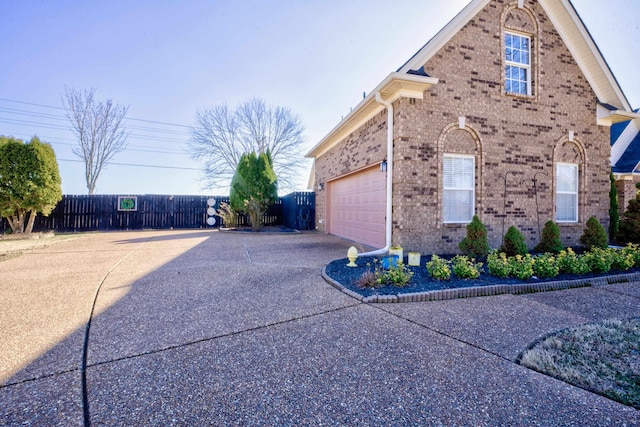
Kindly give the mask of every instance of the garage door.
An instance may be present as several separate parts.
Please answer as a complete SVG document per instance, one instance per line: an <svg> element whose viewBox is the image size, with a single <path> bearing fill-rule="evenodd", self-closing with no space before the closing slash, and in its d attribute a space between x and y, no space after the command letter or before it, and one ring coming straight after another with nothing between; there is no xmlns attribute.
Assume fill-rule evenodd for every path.
<svg viewBox="0 0 640 427"><path fill-rule="evenodd" d="M383 247L385 243L385 217L386 173L380 172L379 166L375 166L328 183L328 233L342 237L374 247Z"/></svg>

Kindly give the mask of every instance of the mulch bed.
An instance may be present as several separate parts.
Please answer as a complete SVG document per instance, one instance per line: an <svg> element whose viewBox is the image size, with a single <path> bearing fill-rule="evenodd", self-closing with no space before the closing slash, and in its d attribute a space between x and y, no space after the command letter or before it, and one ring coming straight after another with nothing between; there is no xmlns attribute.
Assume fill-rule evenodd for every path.
<svg viewBox="0 0 640 427"><path fill-rule="evenodd" d="M484 273L477 279L458 279L453 274L450 280L437 280L431 277L426 268L426 263L430 261L431 256L421 256L421 266L408 267L414 274L410 283L403 287L399 287L392 285L387 285L374 288L361 288L357 286L358 279L367 271L374 271L374 257L359 257L356 261L357 267L347 267L348 260L346 258L333 261L326 266L325 271L326 275L346 288L355 292L364 297L376 295L397 295L429 291L451 289L488 286L492 285L538 283L609 276L619 274L639 272L640 269L632 269L625 271L613 271L603 274L589 273L581 276L576 275L562 274L553 278L545 279L532 278L528 280L521 280L513 278L501 278ZM405 257L405 265L407 265L407 258Z"/></svg>

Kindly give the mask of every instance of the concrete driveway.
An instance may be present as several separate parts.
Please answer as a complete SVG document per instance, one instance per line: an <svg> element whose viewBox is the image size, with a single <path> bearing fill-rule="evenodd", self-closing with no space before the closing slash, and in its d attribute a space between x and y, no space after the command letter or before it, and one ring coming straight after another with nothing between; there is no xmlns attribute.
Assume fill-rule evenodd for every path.
<svg viewBox="0 0 640 427"><path fill-rule="evenodd" d="M640 284L631 283L516 296L509 295L430 302L393 304L364 304L327 285L319 271L328 261L344 257L350 242L317 233L265 235L177 230L89 234L0 262L0 425L256 425L281 426L320 425L389 426L394 425L625 426L640 425L640 412L607 399L521 367L513 361L536 338L557 329L606 318L640 316Z"/></svg>

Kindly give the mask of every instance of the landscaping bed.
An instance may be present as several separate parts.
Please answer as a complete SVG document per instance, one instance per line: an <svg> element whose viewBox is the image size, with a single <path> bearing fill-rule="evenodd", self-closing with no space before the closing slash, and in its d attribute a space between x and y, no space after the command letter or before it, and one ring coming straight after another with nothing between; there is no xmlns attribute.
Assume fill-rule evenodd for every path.
<svg viewBox="0 0 640 427"><path fill-rule="evenodd" d="M605 283L627 281L634 275L640 276L640 268L635 267L624 270L610 270L606 273L564 274L559 274L555 277L542 279L535 277L525 280L509 277L503 278L488 274L485 265L477 279L460 279L453 274L449 280L438 280L432 277L425 266L431 260L432 256L422 256L420 266L406 266L407 257L405 257L405 266L413 275L408 283L403 286L396 286L392 284L385 284L374 287L359 287L358 282L364 273L374 271L377 257L357 257L357 267L347 267L348 260L346 258L333 261L325 267L323 274L329 282L353 295L363 298L373 298L373 302L417 301L435 299L442 299L516 292L521 293L585 286L589 286L594 283ZM387 300L380 298L376 300L375 296L408 296L405 298ZM450 292L445 293L441 291L469 289L470 288L480 288L473 292L468 291ZM409 298L410 295L419 295L420 298ZM443 256L450 260L453 256ZM486 292L481 292L484 287Z"/></svg>

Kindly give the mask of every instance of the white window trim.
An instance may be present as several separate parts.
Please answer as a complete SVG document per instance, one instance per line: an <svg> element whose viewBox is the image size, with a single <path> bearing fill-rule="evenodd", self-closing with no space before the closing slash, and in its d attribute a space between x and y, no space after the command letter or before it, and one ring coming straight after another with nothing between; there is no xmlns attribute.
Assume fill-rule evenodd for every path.
<svg viewBox="0 0 640 427"><path fill-rule="evenodd" d="M576 185L576 190L571 192L567 191L561 191L558 189L557 177L556 179L556 211L555 215L557 223L575 223L579 222L579 165L574 163L565 163L558 162L556 165L556 177L559 176L558 169L559 166L571 166L574 170L574 174ZM559 194L566 194L575 195L575 219L569 220L558 220L557 203L557 199Z"/></svg>
<svg viewBox="0 0 640 427"><path fill-rule="evenodd" d="M444 158L466 158L471 159L473 163L472 166L474 176L473 183L471 189L467 188L451 187L445 187L444 182L444 169L443 171L443 203L442 207L443 223L446 224L469 224L473 220L473 216L475 213L475 181L476 177L475 168L476 168L474 155L446 154L445 154L444 154L442 159L443 167L444 168ZM459 221L448 221L444 219L444 212L445 208L444 203L444 193L448 190L462 190L471 191L471 217L469 220Z"/></svg>
<svg viewBox="0 0 640 427"><path fill-rule="evenodd" d="M507 91L506 94L525 96L532 96L532 83L531 85L532 77L532 49L531 36L526 34L512 31L505 31L505 37L503 51L505 55L505 65L503 68L503 75L505 75L505 91L506 89L506 67L509 66L525 69L527 78L526 85L527 83L527 93L523 94L519 92L511 92ZM529 64L524 64L507 60L506 57L506 36L507 34L524 38L528 39L529 53Z"/></svg>

